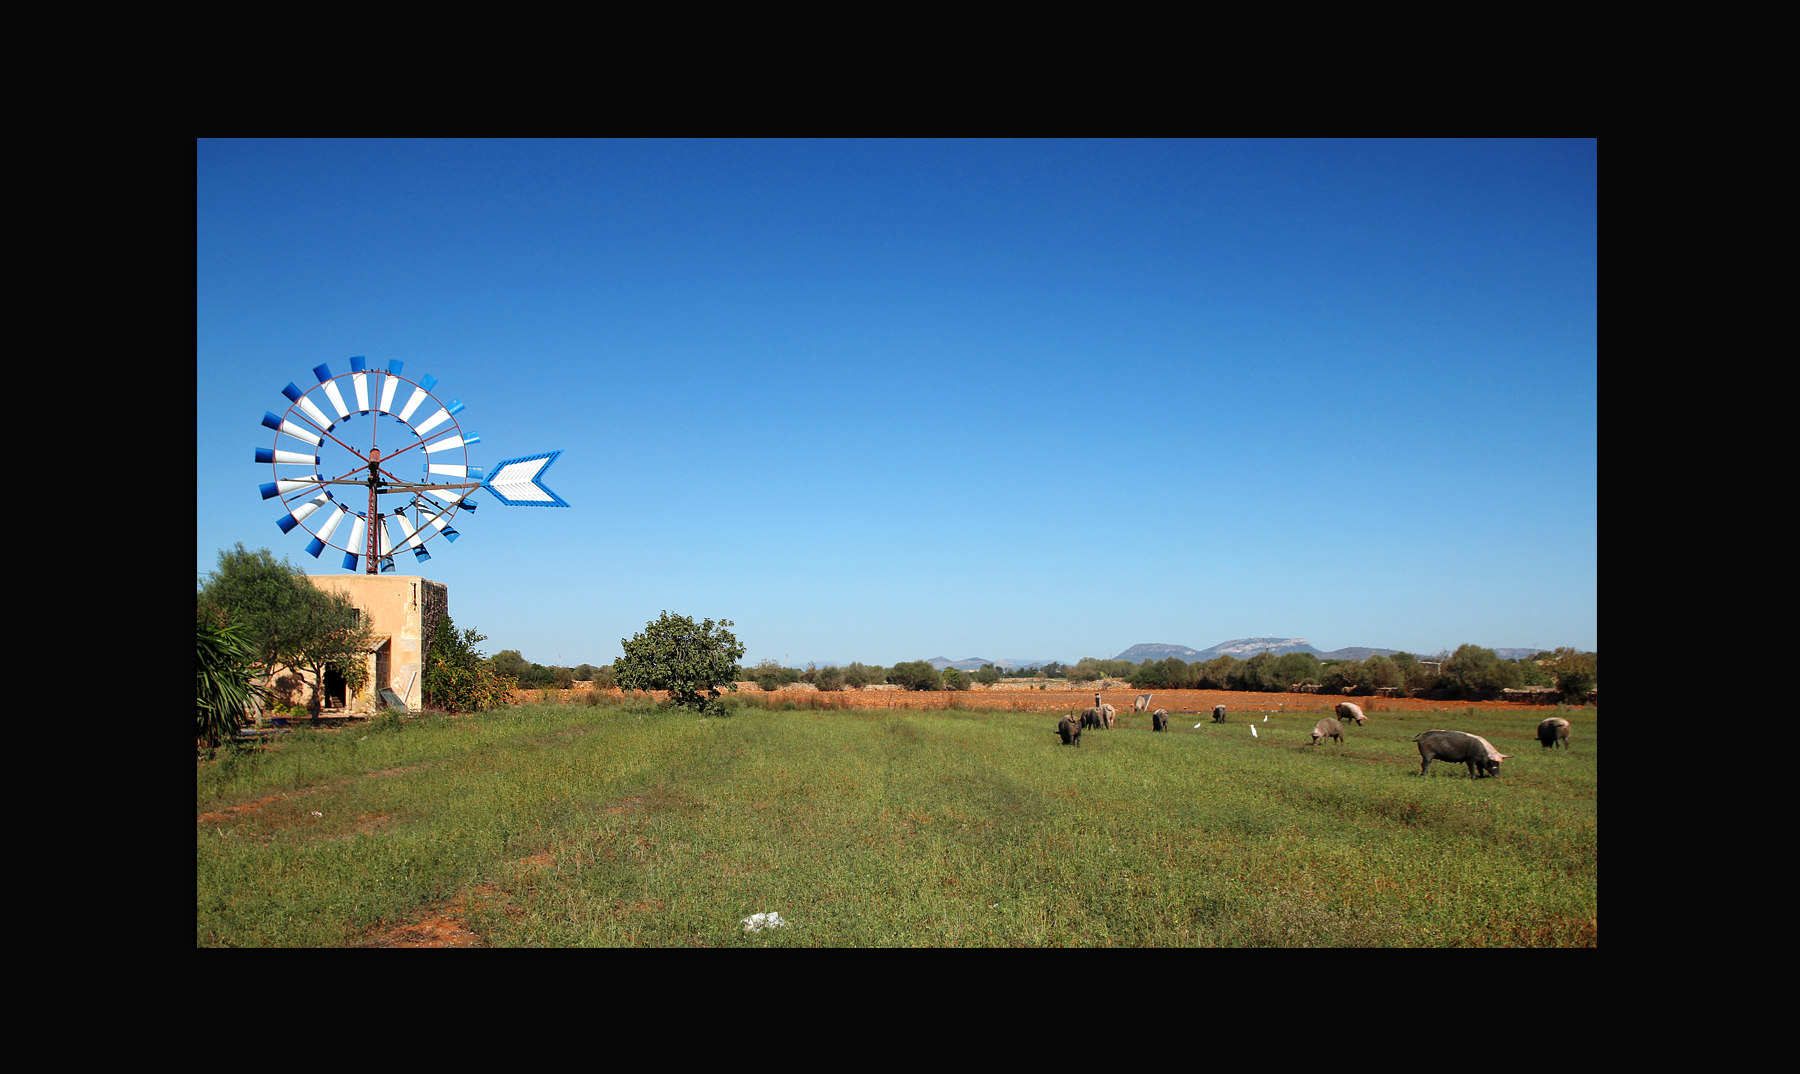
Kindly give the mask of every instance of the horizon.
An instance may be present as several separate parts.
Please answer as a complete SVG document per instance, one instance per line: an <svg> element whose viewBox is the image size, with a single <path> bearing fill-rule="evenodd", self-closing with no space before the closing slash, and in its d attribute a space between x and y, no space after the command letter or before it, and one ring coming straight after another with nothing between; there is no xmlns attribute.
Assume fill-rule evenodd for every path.
<svg viewBox="0 0 1800 1074"><path fill-rule="evenodd" d="M1597 146L1594 141L802 142L240 141L197 141L197 576L237 542L327 578L340 572L274 524L281 501L260 499L263 412L285 410L281 387L356 356L438 378L441 397L463 401L476 465L562 450L546 481L570 508L509 508L487 493L424 564L397 557L395 570L445 583L455 624L546 667L608 662L661 611L733 622L749 667L766 658L802 668L815 652L883 666L943 653L1118 653L1122 637L1257 639L1276 621L1307 623L1315 649L1390 648L1422 655L1460 646L1597 650Z"/></svg>

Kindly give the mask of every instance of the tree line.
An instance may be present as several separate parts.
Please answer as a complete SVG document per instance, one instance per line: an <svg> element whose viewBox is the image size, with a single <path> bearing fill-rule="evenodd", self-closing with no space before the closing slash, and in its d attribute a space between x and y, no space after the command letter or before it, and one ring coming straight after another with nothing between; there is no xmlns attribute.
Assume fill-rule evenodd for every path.
<svg viewBox="0 0 1800 1074"><path fill-rule="evenodd" d="M1502 690L1538 686L1559 689L1571 703L1583 703L1597 686L1597 654L1568 647L1515 660L1500 659L1493 650L1467 643L1456 650L1422 658L1405 652L1354 660L1321 660L1312 653L1257 654L1243 660L1230 655L1190 663L1176 657L1140 662L1085 657L1071 665L1054 662L1009 671L988 663L972 673L950 668L939 670L926 661L903 662L888 668L868 665L785 667L770 659L737 671L739 681L753 681L769 692L791 683L807 682L828 691L887 683L913 690L965 690L973 682L992 684L1002 681L1069 679L1081 681L1120 680L1140 689L1199 689L1282 693L1298 686L1312 686L1325 693L1370 693L1388 687L1406 694L1422 690L1455 699L1479 700L1498 696Z"/></svg>

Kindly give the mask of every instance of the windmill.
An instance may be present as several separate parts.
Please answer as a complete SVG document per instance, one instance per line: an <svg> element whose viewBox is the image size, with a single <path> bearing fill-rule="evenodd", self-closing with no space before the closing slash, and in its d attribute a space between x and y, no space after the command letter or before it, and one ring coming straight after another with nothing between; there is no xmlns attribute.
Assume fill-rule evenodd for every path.
<svg viewBox="0 0 1800 1074"><path fill-rule="evenodd" d="M312 537L305 551L316 559L328 547L344 552L343 569L356 572L361 561L367 574L394 570L394 551L411 550L420 564L431 558L426 544L440 536L453 543L459 535L452 523L460 512L477 510L470 494L484 488L506 506L569 507L543 483L542 475L561 453L554 451L499 462L491 477L469 461L469 447L480 442L479 434L462 430L456 415L465 408L459 400L445 405L432 393L438 381L429 375L416 382L402 374L403 362L390 360L384 370L370 370L363 357L352 357L349 372L334 375L323 362L312 370L318 383L303 391L291 381L282 392L290 402L284 414L266 413L261 424L275 433L273 447L256 449L255 461L272 465L275 480L260 486L263 500L280 498L287 512L275 521L284 533L303 527Z"/></svg>

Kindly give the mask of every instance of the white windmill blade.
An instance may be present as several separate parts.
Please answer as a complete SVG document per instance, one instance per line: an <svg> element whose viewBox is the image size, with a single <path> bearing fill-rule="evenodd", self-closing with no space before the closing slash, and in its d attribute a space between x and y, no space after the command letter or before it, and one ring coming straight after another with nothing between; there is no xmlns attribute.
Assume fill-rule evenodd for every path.
<svg viewBox="0 0 1800 1074"><path fill-rule="evenodd" d="M288 451L264 448L255 448L255 462L262 464L293 465L303 465L318 468L322 462L319 454Z"/></svg>
<svg viewBox="0 0 1800 1074"><path fill-rule="evenodd" d="M471 432L465 435L453 435L424 446L424 450L428 455L440 451L454 449L478 443L480 439L479 434Z"/></svg>
<svg viewBox="0 0 1800 1074"><path fill-rule="evenodd" d="M319 557L336 528L348 513L342 505L334 503L333 510L322 527L316 531L316 535L306 548L307 553L315 559Z"/></svg>
<svg viewBox="0 0 1800 1074"><path fill-rule="evenodd" d="M322 363L318 366L314 367L313 371L323 388L326 395L338 413L339 420L348 417L350 412L338 390L336 383L329 371L328 365Z"/></svg>
<svg viewBox="0 0 1800 1074"><path fill-rule="evenodd" d="M322 429L330 429L334 423L294 383L290 382L282 391L285 395Z"/></svg>
<svg viewBox="0 0 1800 1074"><path fill-rule="evenodd" d="M332 500L330 491L322 491L316 496L296 508L276 521L283 533L289 532L303 520Z"/></svg>
<svg viewBox="0 0 1800 1074"><path fill-rule="evenodd" d="M544 484L542 476L560 455L561 450L521 458L505 460L497 465L483 486L505 504L511 506L546 506L569 507L567 503Z"/></svg>
<svg viewBox="0 0 1800 1074"><path fill-rule="evenodd" d="M347 545L348 549L360 549L364 547L363 538L365 530L366 521L361 514L352 512L354 521ZM351 571L356 571L359 554L354 551L348 551L345 556L343 563L343 569Z"/></svg>
<svg viewBox="0 0 1800 1074"><path fill-rule="evenodd" d="M386 414L392 412L393 400L400 383L397 376L401 362L395 361L389 363L388 371L383 381L378 408L379 412Z"/></svg>
<svg viewBox="0 0 1800 1074"><path fill-rule="evenodd" d="M401 512L393 516L406 536L405 545L413 551L418 562L425 562L431 558L429 553L423 546L423 542L411 525L405 513Z"/></svg>
<svg viewBox="0 0 1800 1074"><path fill-rule="evenodd" d="M294 492L304 490L322 484L324 479L316 472L304 479L289 479L266 483L258 486L264 500L278 496L286 496Z"/></svg>
<svg viewBox="0 0 1800 1074"><path fill-rule="evenodd" d="M266 412L262 422L264 426L317 447L323 445L323 438L308 431L302 427L289 422L270 412Z"/></svg>
<svg viewBox="0 0 1800 1074"><path fill-rule="evenodd" d="M433 503L422 498L416 501L420 510L425 511L434 509L438 512L425 518L421 528L426 524L431 525L446 537L449 541L454 542L460 534L448 525L447 515L450 508L439 508Z"/></svg>
<svg viewBox="0 0 1800 1074"><path fill-rule="evenodd" d="M421 437L427 435L440 424L451 419L455 415L465 408L461 401L453 400L449 406L440 408L433 416L416 427L414 431Z"/></svg>

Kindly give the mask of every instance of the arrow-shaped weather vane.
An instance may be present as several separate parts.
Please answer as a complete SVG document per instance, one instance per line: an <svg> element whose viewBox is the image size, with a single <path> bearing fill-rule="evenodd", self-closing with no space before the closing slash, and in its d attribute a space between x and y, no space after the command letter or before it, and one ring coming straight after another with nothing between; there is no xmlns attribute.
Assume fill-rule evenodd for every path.
<svg viewBox="0 0 1800 1074"><path fill-rule="evenodd" d="M366 557L366 573L394 570L392 551L400 546L412 550L420 563L431 558L425 544L440 534L453 543L460 534L449 524L459 511L477 509L469 494L483 487L508 506L568 507L567 503L543 483L543 474L562 452L556 451L506 460L486 479L483 468L468 464L468 447L481 441L478 433L464 433L455 417L464 407L459 400L443 406L432 393L437 379L427 376L417 383L401 375L403 362L391 360L384 371L367 370L363 357L351 358L351 372L333 376L324 363L313 369L318 384L304 393L291 382L283 392L291 402L285 415L266 414L262 424L276 432L275 447L256 449L256 461L273 465L276 480L261 486L264 500L279 496L289 511L277 521L284 533L301 526L314 536L306 551L316 559L326 546L344 551L343 569L357 571L359 557ZM366 515L336 499L333 487L362 486L369 492ZM383 416L391 418L405 429L384 452L379 442ZM392 510L382 511L382 496L409 498ZM350 520L349 538L340 544L333 538L346 519ZM283 476L283 466L311 468L311 474ZM395 409L400 387L412 386L402 407ZM357 429L352 419L369 416L368 429ZM282 438L299 441L307 449L295 451ZM313 517L328 507L322 525Z"/></svg>

